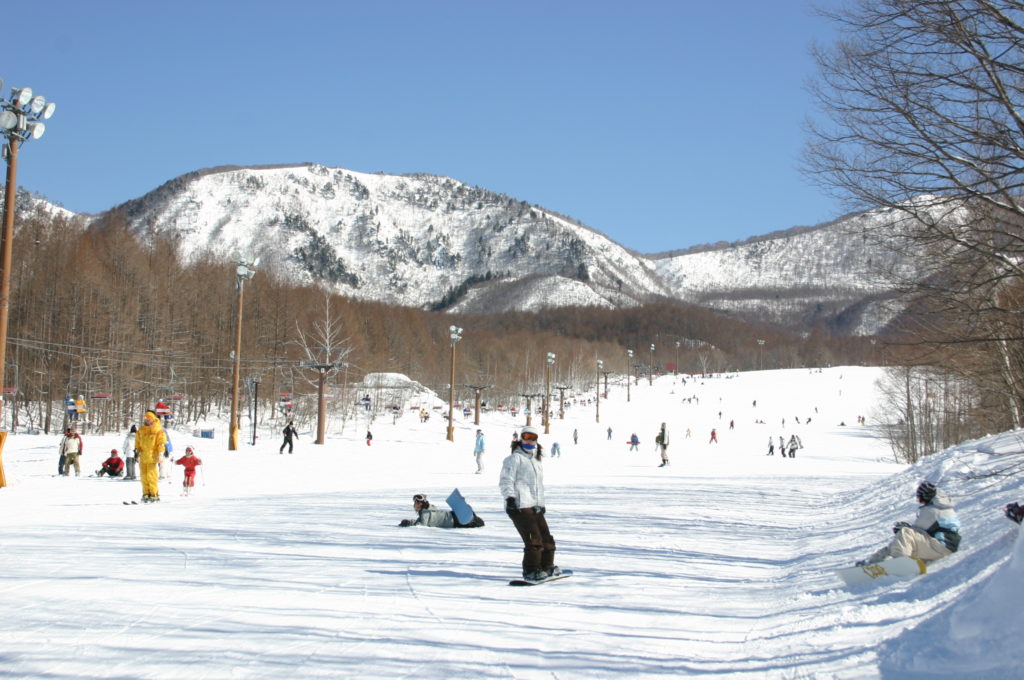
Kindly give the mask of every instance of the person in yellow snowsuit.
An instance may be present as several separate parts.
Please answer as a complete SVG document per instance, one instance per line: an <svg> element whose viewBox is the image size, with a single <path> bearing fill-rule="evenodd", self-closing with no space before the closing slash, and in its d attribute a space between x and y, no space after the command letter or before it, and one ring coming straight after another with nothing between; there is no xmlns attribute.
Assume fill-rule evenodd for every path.
<svg viewBox="0 0 1024 680"><path fill-rule="evenodd" d="M142 502L147 503L159 501L158 470L158 463L165 450L167 438L157 414L152 410L146 410L144 417L144 426L137 431L135 447L140 466L140 475L143 493Z"/></svg>

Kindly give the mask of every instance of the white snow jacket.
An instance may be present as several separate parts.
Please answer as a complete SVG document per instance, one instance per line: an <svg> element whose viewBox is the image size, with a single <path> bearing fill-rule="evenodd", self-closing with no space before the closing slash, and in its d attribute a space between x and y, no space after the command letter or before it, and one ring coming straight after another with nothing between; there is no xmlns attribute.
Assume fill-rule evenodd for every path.
<svg viewBox="0 0 1024 680"><path fill-rule="evenodd" d="M527 452L518 446L503 462L499 482L499 486L503 500L511 497L515 498L517 508L544 508L543 469L541 460L534 457L533 452Z"/></svg>
<svg viewBox="0 0 1024 680"><path fill-rule="evenodd" d="M952 551L957 551L960 540L960 523L953 505L948 496L943 491L936 491L935 495L929 503L921 507L913 524L913 528L935 538Z"/></svg>

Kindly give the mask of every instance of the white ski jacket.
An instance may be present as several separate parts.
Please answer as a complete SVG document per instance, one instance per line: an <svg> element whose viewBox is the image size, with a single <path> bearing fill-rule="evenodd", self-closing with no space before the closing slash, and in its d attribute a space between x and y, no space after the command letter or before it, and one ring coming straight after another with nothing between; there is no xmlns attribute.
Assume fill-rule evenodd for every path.
<svg viewBox="0 0 1024 680"><path fill-rule="evenodd" d="M517 447L503 462L499 483L502 498L514 497L518 509L544 507L543 468L541 460L534 457L533 453Z"/></svg>

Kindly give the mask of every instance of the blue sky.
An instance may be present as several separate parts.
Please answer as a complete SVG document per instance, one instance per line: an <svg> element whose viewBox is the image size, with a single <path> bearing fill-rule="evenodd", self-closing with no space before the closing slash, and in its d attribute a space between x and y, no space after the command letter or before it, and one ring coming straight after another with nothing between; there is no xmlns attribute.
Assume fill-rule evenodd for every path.
<svg viewBox="0 0 1024 680"><path fill-rule="evenodd" d="M812 41L832 42L834 31L801 0L735 0L724 4L694 1L470 0L278 1L182 0L172 3L61 0L45 3L40 20L19 22L20 31L6 30L0 75L9 87L29 86L59 106L43 138L26 143L19 157L18 184L79 212L99 212L141 195L186 172L212 166L312 162L359 171L445 175L548 208L581 221L627 247L647 253L751 236L835 218L843 209L798 173L805 117L813 112L803 84L815 72L807 51Z"/></svg>

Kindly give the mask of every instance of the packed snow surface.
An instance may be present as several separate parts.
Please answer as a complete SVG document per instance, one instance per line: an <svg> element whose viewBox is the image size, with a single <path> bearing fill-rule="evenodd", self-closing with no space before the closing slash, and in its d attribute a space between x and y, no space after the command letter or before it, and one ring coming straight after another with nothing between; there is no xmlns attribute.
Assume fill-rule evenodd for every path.
<svg viewBox="0 0 1024 680"><path fill-rule="evenodd" d="M1019 527L1002 517L1002 505L1021 501L1021 432L1005 433L955 446L911 467L895 463L877 429L876 368L845 367L690 378L667 376L633 385L614 384L599 410L583 395L540 439L545 446L558 441L563 455L545 460L547 518L558 544L557 565L576 571L572 578L532 588L509 588L507 581L520 575L521 543L504 511L496 480L513 430L523 423L500 411L482 415L487 444L484 474L474 474L473 419L457 418L454 443L446 441L442 418L420 423L415 413L351 424L318 447L301 431L294 455L278 454L280 424L268 424L257 443L229 453L220 427L214 440L173 429L176 453L193 444L204 463L193 496L180 497L182 467L161 483L162 503L124 506L141 495L139 482L88 477L125 434L84 434L83 477L56 477L58 435L12 434L3 452L8 487L0 490L0 678L598 678L637 677L778 678L1021 678L1024 657ZM914 488L924 478L938 482L956 501L965 537L960 551L913 580L843 588L833 571L865 556L891 537L891 524L915 516ZM418 491L440 506L456 486L487 524L479 529L400 528ZM796 434L804 443L794 459L766 455L768 439ZM653 440L661 421L669 424L671 465L661 469ZM640 451L627 451L632 432L641 439Z"/></svg>

